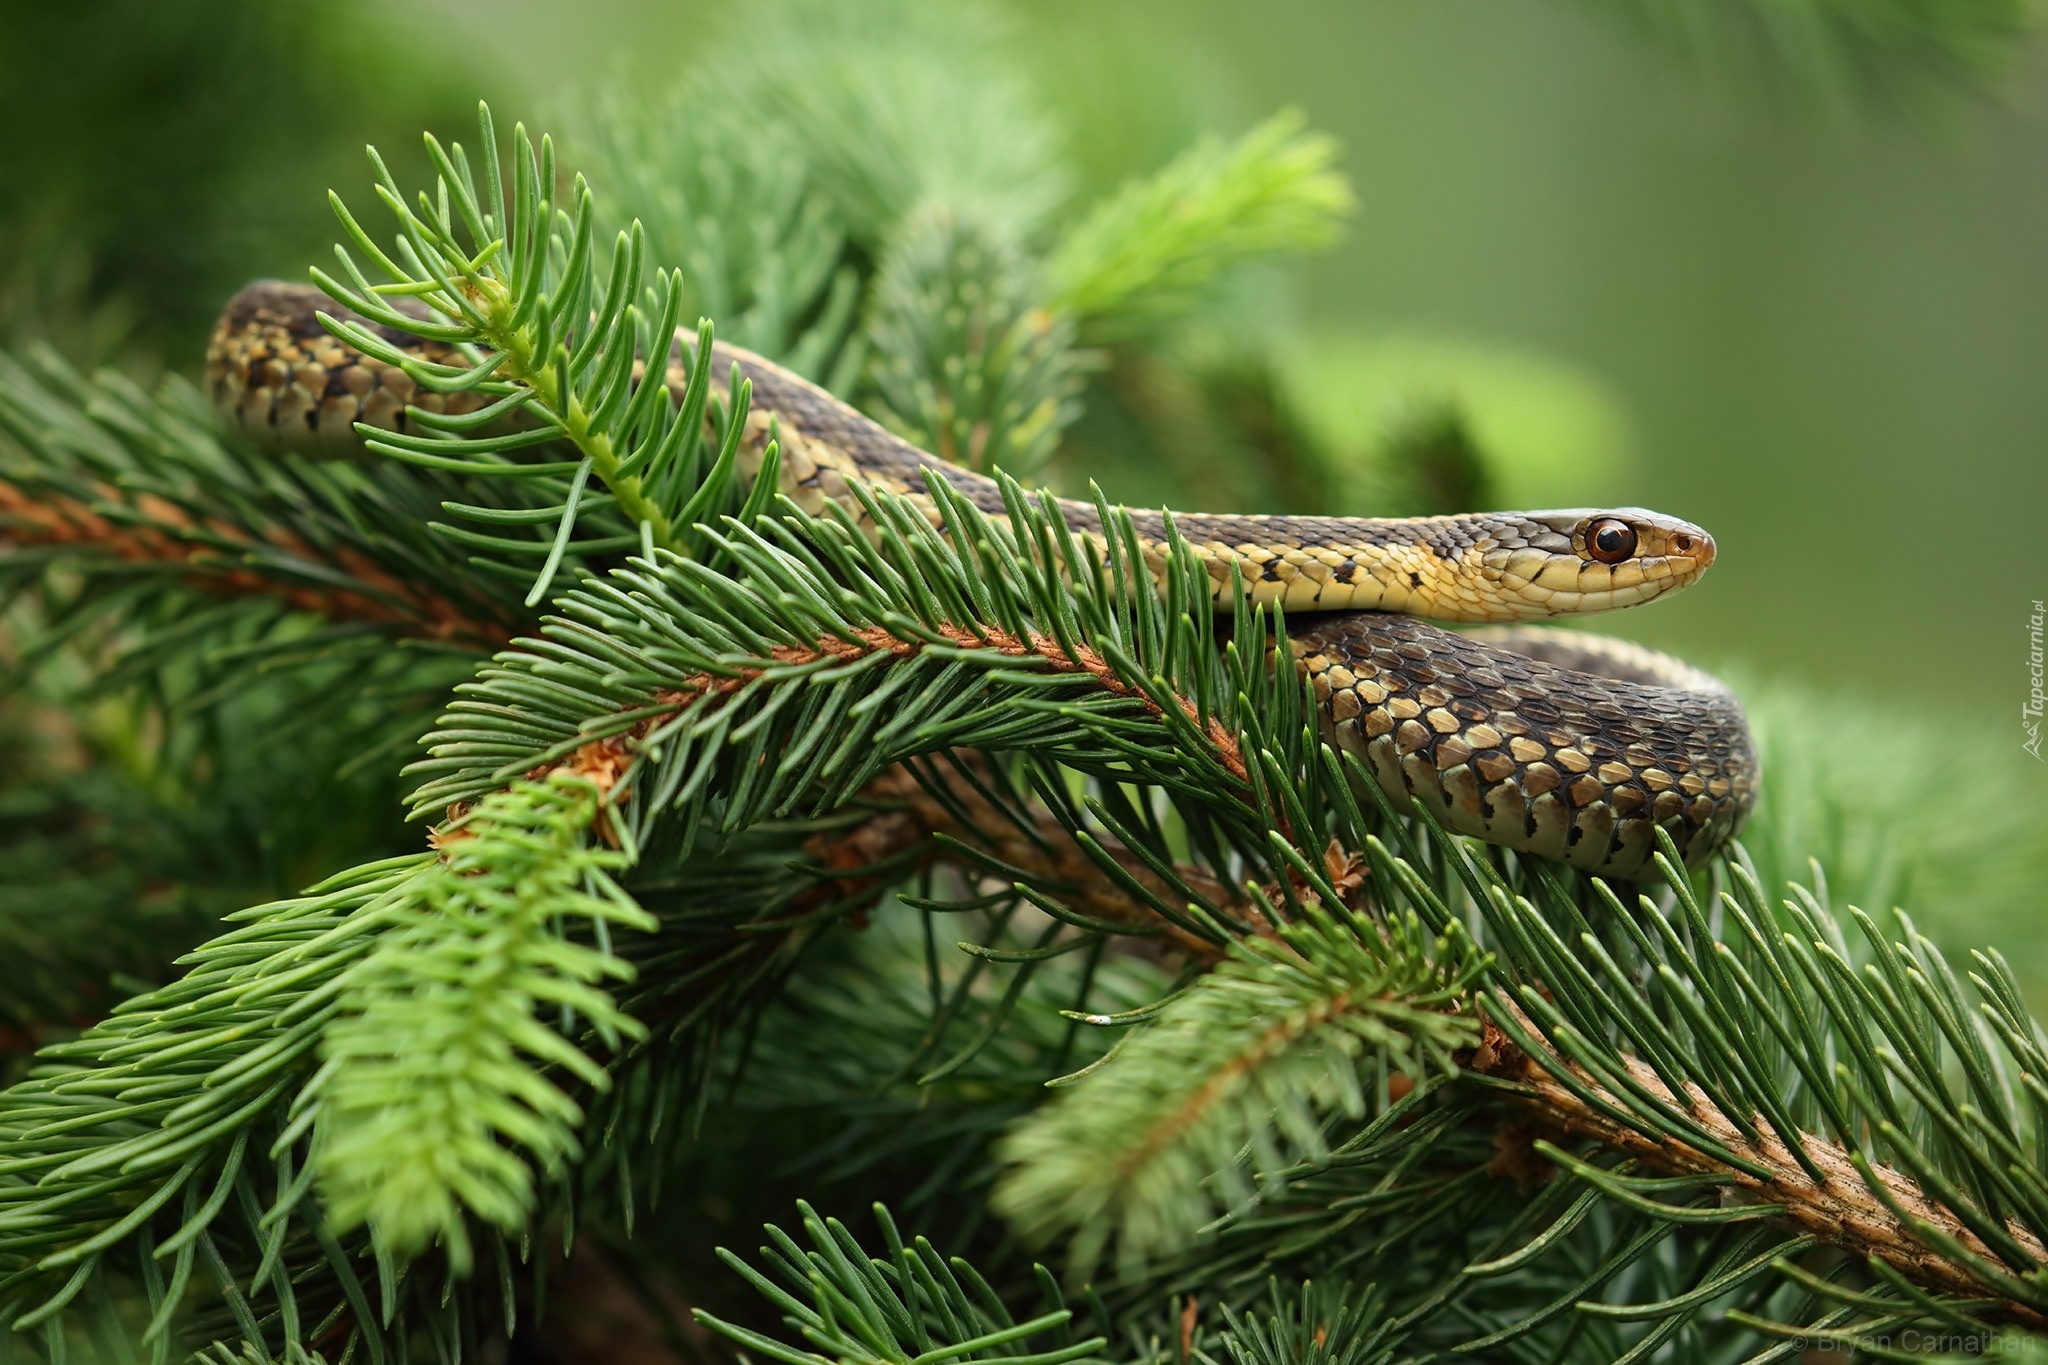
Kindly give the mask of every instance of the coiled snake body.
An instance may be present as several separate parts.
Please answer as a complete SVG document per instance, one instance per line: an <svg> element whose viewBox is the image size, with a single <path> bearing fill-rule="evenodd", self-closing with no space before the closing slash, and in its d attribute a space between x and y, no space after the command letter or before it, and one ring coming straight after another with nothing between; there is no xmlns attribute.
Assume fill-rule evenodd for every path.
<svg viewBox="0 0 2048 1365"><path fill-rule="evenodd" d="M1691 584L1714 560L1714 541L1698 527L1640 509L1576 510L1401 519L1178 515L1173 524L1207 566L1219 606L1232 603L1231 574L1242 574L1250 600L1284 604L1295 653L1318 695L1325 734L1365 760L1396 804L1425 807L1449 829L1616 878L1637 876L1656 850L1653 828L1664 828L1690 864L1699 862L1737 832L1754 802L1758 762L1743 712L1724 684L1684 663L1616 639L1514 625L1461 635L1418 620L1512 624L1638 604ZM249 286L224 311L208 353L207 385L225 422L268 442L341 451L356 447L355 421L405 431L408 404L443 413L476 408L482 399L419 390L404 372L355 351L323 330L315 313L351 316L310 286L265 282ZM859 511L849 487L865 481L922 499L936 477L994 516L1005 512L996 482L917 449L809 382L750 352L718 343L715 374L735 364L753 384L747 449L758 464L771 417L779 428L783 490L812 512L835 500ZM1166 534L1160 513L1132 514L1147 553L1158 557ZM451 359L442 346L364 323L423 360ZM1064 500L1061 510L1077 533L1100 528L1094 505ZM680 398L683 356L678 341L668 380Z"/></svg>

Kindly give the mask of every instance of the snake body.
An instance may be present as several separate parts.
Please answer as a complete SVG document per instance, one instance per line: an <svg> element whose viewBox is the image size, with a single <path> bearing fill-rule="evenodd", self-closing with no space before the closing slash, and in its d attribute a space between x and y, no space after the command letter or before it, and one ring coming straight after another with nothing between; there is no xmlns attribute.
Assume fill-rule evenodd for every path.
<svg viewBox="0 0 2048 1365"><path fill-rule="evenodd" d="M1693 583L1714 560L1715 544L1698 526L1627 507L1394 519L1174 514L1173 526L1207 568L1216 604L1228 610L1240 575L1250 601L1283 604L1295 654L1317 693L1326 737L1364 760L1397 806L1425 808L1451 830L1615 878L1642 873L1664 828L1689 863L1697 863L1738 832L1756 797L1757 761L1746 718L1720 681L1673 658L1605 637L1512 625L1489 632L1456 634L1417 618L1500 625L1637 605ZM229 302L208 348L207 387L224 422L266 443L341 453L357 448L356 422L407 431L411 407L444 414L475 410L482 398L421 390L402 370L355 351L322 329L317 312L352 317L312 287L262 281ZM714 374L736 365L753 390L743 454L758 469L772 421L780 443L782 490L813 513L832 501L863 515L854 485L879 485L928 503L933 479L995 517L1006 511L997 482L920 450L803 378L739 347L716 344ZM1167 535L1164 513L1131 513L1144 551L1159 568ZM353 318L424 361L457 360L445 348ZM1068 525L1084 535L1101 529L1094 504L1061 500ZM669 384L679 399L689 360L680 339L669 357Z"/></svg>

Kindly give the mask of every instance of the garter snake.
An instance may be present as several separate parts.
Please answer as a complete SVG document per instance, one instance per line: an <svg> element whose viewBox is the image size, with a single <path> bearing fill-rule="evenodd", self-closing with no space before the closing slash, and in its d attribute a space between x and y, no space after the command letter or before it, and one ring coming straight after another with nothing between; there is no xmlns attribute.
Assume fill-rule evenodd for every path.
<svg viewBox="0 0 2048 1365"><path fill-rule="evenodd" d="M1689 585L1714 561L1715 543L1701 528L1639 508L1614 508L1393 519L1175 514L1174 525L1206 567L1219 606L1232 603L1231 575L1241 574L1250 600L1283 604L1295 654L1315 689L1326 736L1363 759L1397 805L1425 807L1450 830L1624 879L1644 871L1662 826L1691 864L1700 861L1738 831L1756 797L1757 760L1743 711L1725 685L1678 660L1602 636L1530 628L1525 622L1636 605ZM402 370L357 352L323 330L315 313L348 314L313 287L262 281L228 304L209 347L206 384L225 423L268 442L343 452L357 446L353 422L409 430L408 404L429 412L473 411L482 398L423 390ZM772 419L781 439L783 492L814 513L831 501L862 511L849 488L863 482L928 500L927 480L940 479L987 513L1006 512L996 482L918 449L807 381L752 353L718 343L715 374L734 364L753 386L744 451L758 464ZM1131 514L1156 569L1166 533L1163 513ZM445 347L365 323L422 360L453 360ZM1062 501L1069 526L1084 534L1101 526L1093 504ZM680 397L685 358L680 340L670 356L669 383ZM1454 633L1421 619L1494 625L1491 631Z"/></svg>

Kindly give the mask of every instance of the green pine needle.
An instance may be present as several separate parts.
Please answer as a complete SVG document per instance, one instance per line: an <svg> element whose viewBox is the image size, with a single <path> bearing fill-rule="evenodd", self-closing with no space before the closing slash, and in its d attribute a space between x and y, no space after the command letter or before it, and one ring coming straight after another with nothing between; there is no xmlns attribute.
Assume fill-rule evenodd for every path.
<svg viewBox="0 0 2048 1365"><path fill-rule="evenodd" d="M971 1265L957 1257L945 1258L922 1236L905 1243L885 1207L873 1206L886 1243L886 1255L870 1256L837 1219L821 1219L808 1204L798 1204L810 1250L771 1224L765 1230L771 1245L759 1249L768 1274L721 1247L721 1260L782 1312L785 1322L815 1349L803 1350L695 1309L696 1322L781 1365L973 1365L1008 1361L1016 1365L1060 1365L1102 1358L1103 1336L1075 1340L1070 1324L1074 1316L1040 1272L1047 1310L1019 1322Z"/></svg>
<svg viewBox="0 0 2048 1365"><path fill-rule="evenodd" d="M1389 1321L1384 1296L1374 1286L1334 1285L1303 1282L1290 1298L1276 1280L1270 1287L1272 1315L1238 1314L1226 1303L1221 1310L1228 1325L1220 1341L1232 1365L1392 1365L1401 1346L1401 1335ZM1212 1357L1203 1352L1204 1365L1213 1365Z"/></svg>
<svg viewBox="0 0 2048 1365"><path fill-rule="evenodd" d="M324 1068L299 1101L318 1105L317 1164L331 1217L341 1230L368 1223L383 1244L405 1258L440 1240L459 1271L471 1264L467 1214L516 1232L534 1208L534 1168L554 1173L579 1154L580 1107L561 1087L566 1080L602 1090L606 1071L573 1041L586 1028L611 1049L644 1033L599 983L632 977L621 958L566 937L566 924L651 930L657 925L611 878L628 860L590 842L601 799L589 781L559 773L545 783L523 782L487 800L441 835L445 858L384 913L374 948L341 982L342 1019L326 1031L321 1050Z"/></svg>
<svg viewBox="0 0 2048 1365"><path fill-rule="evenodd" d="M1001 228L968 214L935 207L914 215L899 228L877 277L866 339L872 357L870 380L879 400L876 414L914 443L958 464L986 472L995 466L1026 478L1048 458L1074 412L1072 400L1079 383L1071 324L1032 304L1033 272L1018 246Z"/></svg>
<svg viewBox="0 0 2048 1365"><path fill-rule="evenodd" d="M1035 1242L1070 1234L1069 1277L1084 1280L1112 1241L1124 1272L1137 1271L1149 1257L1184 1251L1212 1219L1281 1184L1282 1172L1328 1161L1327 1121L1338 1116L1354 1120L1387 1103L1385 1086L1398 1075L1405 1090L1457 1072L1451 1053L1478 1040L1478 1022L1464 1010L1467 991L1485 963L1456 928L1433 941L1412 915L1376 925L1315 909L1271 938L1251 937L1233 943L1231 955L1090 1073L1013 1132L999 1150L1010 1169L995 1194L995 1207Z"/></svg>
<svg viewBox="0 0 2048 1365"><path fill-rule="evenodd" d="M1057 311L1088 320L1129 313L1157 315L1186 307L1194 295L1227 267L1254 256L1314 250L1333 241L1354 204L1347 181L1333 169L1337 148L1327 135L1304 133L1300 114L1283 111L1229 144L1203 141L1150 178L1130 184L1068 233L1049 264L1049 304Z"/></svg>
<svg viewBox="0 0 2048 1365"><path fill-rule="evenodd" d="M1074 330L1135 337L1245 260L1327 242L1351 204L1329 143L1283 115L1231 145L1205 144L1059 230L1068 178L994 27L904 2L876 7L794 5L718 54L671 105L690 164L639 231L623 213L608 257L582 183L559 205L552 145L427 146L439 183L410 203L378 165L399 238L381 245L350 216L336 295L380 321L452 344L458 363L406 366L427 389L477 391L533 427L487 437L470 417L374 436L388 462L267 465L207 433L196 394L0 364L0 474L35 497L204 552L132 562L117 535L5 558L51 660L111 640L105 684L207 698L276 666L396 659L388 642L480 622L479 649L553 614L459 689L420 768L419 812L471 804L435 856L366 865L301 898L259 908L0 1095L0 1311L60 1357L69 1333L169 1349L197 1284L219 1292L192 1328L215 1357L399 1359L428 1337L448 1355L515 1313L514 1247L563 1215L640 1207L692 1151L688 1116L746 1066L723 1032L761 1025L755 1057L791 1070L834 1053L789 1043L808 1021L892 1050L840 1068L869 1110L836 1133L835 1169L865 1171L908 1132L877 1118L902 1090L962 1108L934 1205L978 1215L995 1122L1074 1056L1047 991L1085 1013L1124 926L1085 914L1092 875L1195 960L1163 1002L1098 991L1136 1031L1010 1133L999 1205L1018 1233L1068 1240L1061 1274L1077 1280L1111 1250L1126 1277L1095 1322L1143 1357L1252 1365L1378 1365L1396 1350L1521 1359L1735 1359L1764 1331L1872 1341L2047 1310L2048 1043L1997 953L1953 966L1903 916L1878 921L1811 889L1759 886L1741 852L1627 893L1394 815L1362 768L1325 748L1272 614L1239 609L1219 651L1206 574L1177 548L1155 577L1117 513L1087 543L1014 482L1001 520L935 490L935 507L875 493L860 516L808 517L735 470L744 388L715 404L701 372L681 404L635 364L717 297L760 339L959 459L1021 467L1045 455L1070 415ZM1044 1311L1019 1322L978 1273L894 1232L877 1258L805 1208L809 1249L773 1230L765 1273L730 1259L805 1343L700 1319L783 1365L1089 1359L1049 1270ZM879 868L816 870L812 845L900 815L861 806L885 764L945 764L964 746L1019 829L1017 864L957 841L889 847ZM991 931L956 961L943 922L838 976L843 1010L783 1009L776 997L815 931L879 901L888 916L989 912ZM355 582L380 573L372 622L312 624L276 605ZM904 869L937 863L958 895L887 900ZM1241 1315L1269 1272L1304 1285L1265 1320ZM1793 1233L1816 1188L1860 1218ZM1499 1153L1557 1173L1528 1192L1488 1168ZM590 749L611 767L605 792L560 770ZM194 565L277 599L219 602ZM621 178L628 197L665 193L660 170ZM1513 1140L1532 1107L1548 1145Z"/></svg>

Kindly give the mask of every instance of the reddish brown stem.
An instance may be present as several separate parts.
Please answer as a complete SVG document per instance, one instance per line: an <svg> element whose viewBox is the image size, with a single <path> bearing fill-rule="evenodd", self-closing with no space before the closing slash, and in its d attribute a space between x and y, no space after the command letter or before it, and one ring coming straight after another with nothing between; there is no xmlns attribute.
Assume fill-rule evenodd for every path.
<svg viewBox="0 0 2048 1365"><path fill-rule="evenodd" d="M1907 1174L1873 1163L1867 1181L1846 1149L1816 1134L1801 1132L1793 1138L1823 1177L1816 1181L1764 1120L1751 1125L1764 1135L1753 1141L1695 1086L1676 1096L1650 1066L1624 1058L1631 1083L1668 1107L1687 1113L1739 1165L1672 1137L1644 1132L1612 1115L1633 1112L1635 1103L1552 1051L1531 1057L1489 1022L1485 1039L1466 1064L1471 1071L1516 1083L1515 1102L1535 1130L1574 1141L1589 1140L1663 1174L1723 1176L1732 1198L1780 1207L1775 1218L1853 1255L1880 1260L1917 1285L1941 1294L1999 1299L2008 1320L2039 1329L2048 1321L1935 1244L1947 1238L1988 1263L1997 1259L1983 1241ZM1067 904L1095 918L1154 931L1201 962L1219 958L1218 947L1165 922L1141 899L1127 894L1048 817L1026 831L967 778L935 766L944 796L901 767L883 773L862 794L882 810L848 831L814 840L808 850L821 865L847 873L835 883L846 894L882 889L882 881L863 872L919 850L932 861L948 856L933 837L943 833L1042 879L1065 884ZM1140 700L1157 715L1158 703L1131 690L1097 656L1071 652L1045 637L975 636L961 629L945 636L951 643L1043 658L1057 671L1089 673L1106 691ZM802 664L882 650L908 657L923 646L871 628L852 641L833 639L775 652L776 663ZM624 734L586 745L564 763L608 789L625 768L632 742L658 722L650 719ZM731 677L701 677L660 698L679 710L708 694L731 694L761 675L765 666ZM1179 866L1175 874L1205 899L1255 921L1241 898L1203 869ZM1349 899L1362 891L1363 865L1335 847L1324 854L1332 880ZM1167 884L1127 850L1111 850L1124 874L1163 899ZM1233 777L1245 775L1235 738L1211 722L1208 737ZM2014 1224L2006 1230L2028 1258L2048 1266L2048 1247ZM1517 1013L1514 1019L1525 1037L1540 1038L1540 1031ZM981 865L963 857L970 874Z"/></svg>
<svg viewBox="0 0 2048 1365"><path fill-rule="evenodd" d="M1910 1175L1873 1162L1869 1167L1882 1194L1863 1178L1845 1149L1820 1135L1801 1131L1795 1140L1824 1178L1817 1183L1764 1118L1751 1118L1762 1140L1753 1142L1696 1086L1677 1097L1651 1067L1632 1056L1624 1059L1631 1082L1670 1108L1686 1114L1728 1152L1771 1173L1766 1179L1670 1136L1646 1133L1616 1119L1603 1105L1627 1114L1638 1106L1551 1049L1535 1057L1514 1046L1492 1022L1470 1065L1474 1071L1515 1082L1522 1088L1515 1101L1538 1128L1569 1139L1589 1139L1656 1172L1679 1176L1714 1175L1726 1178L1731 1197L1750 1203L1779 1205L1784 1226L1814 1236L1858 1258L1877 1258L1920 1287L1942 1294L2004 1300L2009 1318L2032 1328L2048 1327L2048 1318L2011 1300L2009 1294L1937 1249L1912 1226L1920 1222L1993 1264L1999 1258L1957 1217L1928 1196ZM2006 1230L2031 1260L2048 1266L2048 1248L2024 1228L2009 1224ZM1535 1025L1517 1009L1513 1021L1524 1038L1541 1039Z"/></svg>
<svg viewBox="0 0 2048 1365"><path fill-rule="evenodd" d="M476 620L450 602L392 575L362 552L343 546L325 554L282 528L271 528L259 541L240 528L212 519L198 520L172 502L152 494L130 495L106 487L95 504L67 496L34 496L17 486L0 480L0 544L26 547L59 545L92 550L127 563L176 565L193 587L225 595L277 597L295 608L338 621L375 623L395 627L400 633L489 652L507 643L512 635L502 622ZM263 574L236 560L237 551L274 550L349 575L361 590L322 586ZM107 515L118 507L131 515Z"/></svg>

